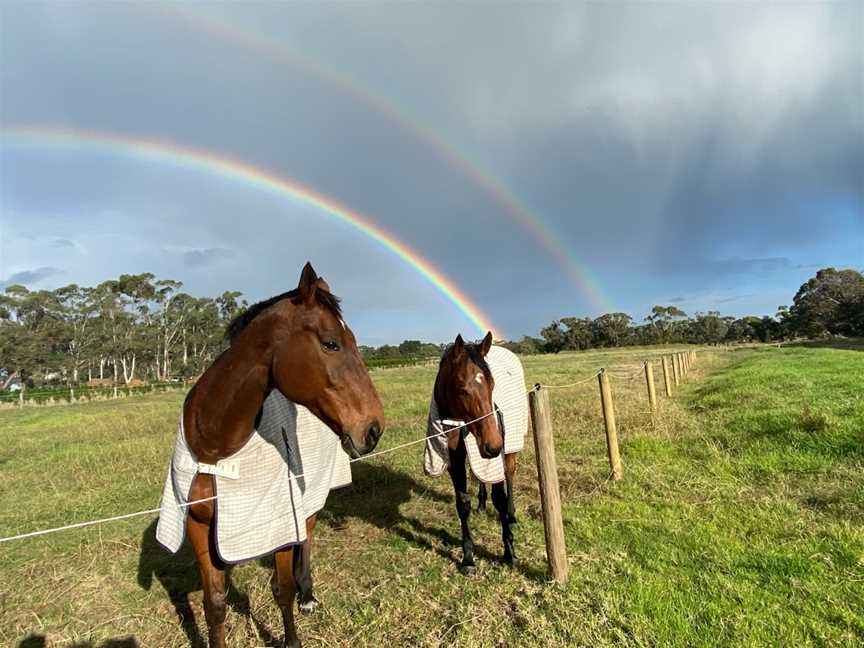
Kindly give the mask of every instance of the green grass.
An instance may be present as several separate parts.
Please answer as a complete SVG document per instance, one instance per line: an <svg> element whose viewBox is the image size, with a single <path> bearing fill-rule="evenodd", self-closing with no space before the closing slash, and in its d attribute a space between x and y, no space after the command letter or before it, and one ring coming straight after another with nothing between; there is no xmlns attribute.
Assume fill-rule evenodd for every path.
<svg viewBox="0 0 864 648"><path fill-rule="evenodd" d="M546 583L543 534L531 444L521 456L517 480L516 569L498 563L501 547L497 515L471 514L478 551L478 576L468 579L458 573L459 527L448 477L430 479L421 474L422 445L354 466L354 487L333 493L316 534L313 564L321 611L299 622L305 646L666 646L861 645L864 635L864 353L853 348L769 348L703 353L683 385L652 420L642 378L625 379L660 349L648 348L524 358L528 382L569 383L603 366L617 367L612 376L625 474L622 482L609 482L596 381L551 394L570 569L566 587ZM189 548L172 557L154 544L154 518L148 517L0 546L0 645L11 645L29 635L46 636L48 645L98 645L131 636L141 646L188 646L190 636L204 633L198 578ZM104 402L0 412L0 536L157 506L183 395L168 393ZM228 644L232 646L261 646L282 631L269 589L267 561L239 565L231 574ZM381 449L421 436L435 367L413 366L372 372L389 417ZM195 618L184 630L176 610ZM657 393L663 393L661 374L656 366Z"/></svg>

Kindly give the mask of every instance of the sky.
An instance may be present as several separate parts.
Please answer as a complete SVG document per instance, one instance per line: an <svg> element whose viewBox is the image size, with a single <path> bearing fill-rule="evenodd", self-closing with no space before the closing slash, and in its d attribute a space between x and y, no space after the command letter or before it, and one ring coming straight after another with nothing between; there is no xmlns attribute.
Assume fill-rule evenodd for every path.
<svg viewBox="0 0 864 648"><path fill-rule="evenodd" d="M512 3L180 3L0 2L0 286L21 283L33 289L96 284L124 273L146 272L182 281L188 293L211 296L238 289L252 302L294 288L307 259L343 300L347 320L363 344L480 337L488 325L501 337L533 335L555 318L622 311L641 321L654 304L673 304L691 314L714 309L730 315L773 314L821 266L864 268L864 14L861 3ZM443 292L435 277L457 290L461 306ZM382 237L350 223L356 213Z"/></svg>

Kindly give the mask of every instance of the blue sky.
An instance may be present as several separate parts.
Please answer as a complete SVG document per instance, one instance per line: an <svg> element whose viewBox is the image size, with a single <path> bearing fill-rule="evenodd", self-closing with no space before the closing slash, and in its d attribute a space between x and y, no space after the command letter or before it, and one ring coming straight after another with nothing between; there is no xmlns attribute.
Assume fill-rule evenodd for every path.
<svg viewBox="0 0 864 648"><path fill-rule="evenodd" d="M365 2L332 4L194 4L9 3L0 4L0 127L32 126L122 133L200 148L290 177L365 214L419 252L468 294L510 338L535 333L555 317L598 315L600 307L475 179L403 124L414 121L498 181L531 210L574 259L584 266L607 304L641 320L653 304L674 303L689 312L714 309L730 314L772 314L820 266L864 268L864 18L860 4L510 4L504 10L485 3L425 5ZM11 146L0 133L0 284L19 281L33 288L95 283L125 272L145 272L181 280L194 295L237 289L253 301L295 286L301 265L309 258L344 300L347 318L363 342L378 344L412 338L439 340L479 333L436 289L381 245L320 212L211 175L93 151Z"/></svg>

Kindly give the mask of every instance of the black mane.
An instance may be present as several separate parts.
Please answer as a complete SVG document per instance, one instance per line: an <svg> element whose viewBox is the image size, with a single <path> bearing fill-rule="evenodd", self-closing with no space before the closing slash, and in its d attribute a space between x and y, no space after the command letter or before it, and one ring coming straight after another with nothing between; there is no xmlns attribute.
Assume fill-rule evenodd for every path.
<svg viewBox="0 0 864 648"><path fill-rule="evenodd" d="M300 294L298 288L254 304L232 319L226 328L225 335L226 340L232 341L259 315L264 311L278 302L287 299L296 300ZM317 303L331 312L338 318L342 318L339 297L318 287L315 293Z"/></svg>

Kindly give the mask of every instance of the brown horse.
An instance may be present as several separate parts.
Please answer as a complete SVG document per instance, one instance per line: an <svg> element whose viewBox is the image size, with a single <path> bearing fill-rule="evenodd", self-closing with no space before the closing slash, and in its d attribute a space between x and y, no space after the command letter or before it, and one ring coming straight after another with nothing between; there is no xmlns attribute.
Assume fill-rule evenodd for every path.
<svg viewBox="0 0 864 648"><path fill-rule="evenodd" d="M257 416L270 390L277 389L288 399L306 407L337 434L346 453L355 458L373 450L383 431L383 408L357 348L354 336L341 317L338 300L307 262L296 289L252 306L228 326L231 345L201 376L186 398L183 414L186 442L199 462L213 464L241 449L253 433ZM211 648L224 647L224 621L226 616L225 565L218 556L215 544L215 508L213 500L189 506L187 532L195 553L204 590L204 606ZM275 551L272 589L283 618L286 646L299 647L292 608L296 593L295 563L304 562L308 576L308 541L304 548L289 547ZM190 502L214 496L215 490L212 475L196 474L189 496ZM295 561L294 553L305 555L305 561ZM306 527L314 526L314 518L310 518Z"/></svg>
<svg viewBox="0 0 864 648"><path fill-rule="evenodd" d="M474 434L481 457L496 458L503 450L503 439L496 415L484 416L493 411L493 391L495 384L491 371L485 359L492 345L492 335L489 331L480 344L465 343L460 335L442 357L434 388L434 396L440 418L467 421L477 421L454 431L448 437L449 472L455 491L457 512L461 522L463 557L460 568L467 576L475 573L473 541L468 524L471 508L471 498L467 490L465 433ZM511 526L516 523L514 511L512 487L516 464L516 454L504 454L506 480L492 485L492 500L500 518L504 548L503 562L512 565L515 558ZM486 488L481 482L479 497L481 510L485 510Z"/></svg>

